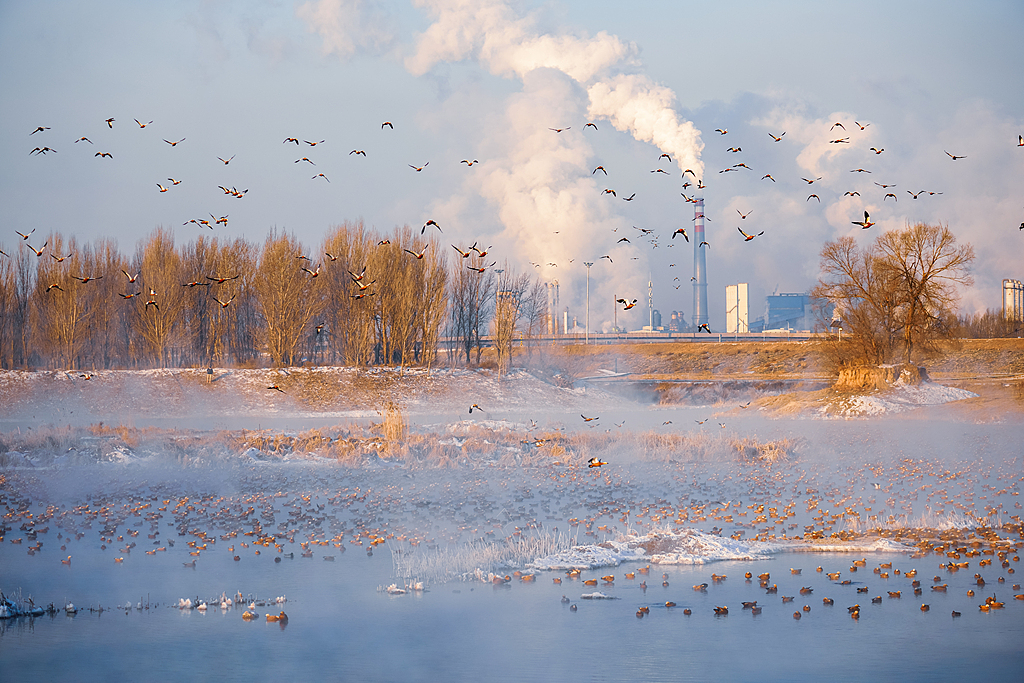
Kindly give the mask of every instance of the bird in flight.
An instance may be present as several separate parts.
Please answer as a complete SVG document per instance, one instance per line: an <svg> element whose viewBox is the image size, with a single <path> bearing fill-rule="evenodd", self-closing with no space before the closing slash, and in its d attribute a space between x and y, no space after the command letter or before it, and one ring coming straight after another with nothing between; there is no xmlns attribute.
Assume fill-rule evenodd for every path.
<svg viewBox="0 0 1024 683"><path fill-rule="evenodd" d="M698 332L702 330L708 333L708 334L712 334L707 323L705 323L698 326Z"/></svg>
<svg viewBox="0 0 1024 683"><path fill-rule="evenodd" d="M822 177L818 177L814 179L800 178L809 184L813 184L815 182L819 181L823 178Z"/></svg>
<svg viewBox="0 0 1024 683"><path fill-rule="evenodd" d="M863 229L867 229L876 223L870 221L868 212L866 210L864 213L864 221L853 221L850 223L860 225Z"/></svg>
<svg viewBox="0 0 1024 683"><path fill-rule="evenodd" d="M163 193L168 191L168 188L163 187L161 184L158 183L156 184L159 189L159 192Z"/></svg>
<svg viewBox="0 0 1024 683"><path fill-rule="evenodd" d="M105 121L110 129L112 129L112 123L116 121L115 120L114 118L109 118L105 120Z"/></svg>
<svg viewBox="0 0 1024 683"><path fill-rule="evenodd" d="M112 158L112 154L108 152L98 152L94 154L94 157L101 157Z"/></svg>
<svg viewBox="0 0 1024 683"><path fill-rule="evenodd" d="M617 299L616 302L623 304L623 310L629 310L637 305L638 300L634 298L631 302L630 302L625 299Z"/></svg>
<svg viewBox="0 0 1024 683"><path fill-rule="evenodd" d="M584 415L581 414L581 418L586 422L590 422L599 419L599 416L589 418Z"/></svg>
<svg viewBox="0 0 1024 683"><path fill-rule="evenodd" d="M330 182L326 175L322 173L319 173L311 178L311 179L315 179L319 177L320 177L327 181L328 182Z"/></svg>
<svg viewBox="0 0 1024 683"><path fill-rule="evenodd" d="M71 276L75 279L80 281L84 284L94 280L102 279L103 276Z"/></svg>
<svg viewBox="0 0 1024 683"><path fill-rule="evenodd" d="M302 157L302 158L295 160L293 163L307 162L308 163L315 166L316 164L306 157Z"/></svg>
<svg viewBox="0 0 1024 683"><path fill-rule="evenodd" d="M622 237L615 243L623 243L621 242L631 243L629 239L626 237Z"/></svg>
<svg viewBox="0 0 1024 683"><path fill-rule="evenodd" d="M174 186L181 184L182 180L176 180L172 178L168 178L168 179L172 184Z"/></svg>
<svg viewBox="0 0 1024 683"><path fill-rule="evenodd" d="M810 194L807 199L806 201L808 201L812 198L816 199L820 204L820 197L816 194Z"/></svg>
<svg viewBox="0 0 1024 683"><path fill-rule="evenodd" d="M310 274L313 279L319 276L321 267L319 263L314 271L304 267L300 269Z"/></svg>
<svg viewBox="0 0 1024 683"><path fill-rule="evenodd" d="M728 129L716 128L715 132L721 133L719 134L724 135L728 133Z"/></svg>
<svg viewBox="0 0 1024 683"><path fill-rule="evenodd" d="M331 254L330 252L325 252L325 254L331 262L335 262L337 261L339 257Z"/></svg>
<svg viewBox="0 0 1024 683"><path fill-rule="evenodd" d="M871 171L860 168L858 168L850 171L850 172L871 173Z"/></svg>
<svg viewBox="0 0 1024 683"><path fill-rule="evenodd" d="M277 391L281 393L286 393L279 385L275 384L271 385L266 388L268 390L273 390Z"/></svg>
<svg viewBox="0 0 1024 683"><path fill-rule="evenodd" d="M41 257L42 254L48 243L48 239L41 248L37 250L29 244L27 244L28 248L35 253L37 257Z"/></svg>
<svg viewBox="0 0 1024 683"><path fill-rule="evenodd" d="M776 142L780 142L782 137L787 133L784 132L778 136L776 136L769 132L769 136Z"/></svg>
<svg viewBox="0 0 1024 683"><path fill-rule="evenodd" d="M424 166L417 167L413 165L409 165L409 167L414 169L417 172L421 172L428 164L429 166L429 162L427 162L422 165Z"/></svg>
<svg viewBox="0 0 1024 683"><path fill-rule="evenodd" d="M312 147L314 147L325 142L325 140L316 141L312 141L304 140L304 142Z"/></svg>
<svg viewBox="0 0 1024 683"><path fill-rule="evenodd" d="M141 130L154 122L152 120L146 123L141 123L138 119L134 119L134 120L139 126Z"/></svg>
<svg viewBox="0 0 1024 683"><path fill-rule="evenodd" d="M282 144L289 143L293 143L297 145L299 144L299 140L296 138L292 137L288 137L283 140Z"/></svg>
<svg viewBox="0 0 1024 683"><path fill-rule="evenodd" d="M861 196L859 192L857 191L846 191L843 196L852 196L850 197L857 196Z"/></svg>
<svg viewBox="0 0 1024 683"><path fill-rule="evenodd" d="M75 141L76 145L79 142L84 141L88 142L91 144L93 144L91 140L87 137L83 136L84 137L81 137Z"/></svg>
<svg viewBox="0 0 1024 683"><path fill-rule="evenodd" d="M480 163L477 159L472 160L464 159L459 163L463 163L467 164L467 167L471 167L472 165Z"/></svg>
<svg viewBox="0 0 1024 683"><path fill-rule="evenodd" d="M15 230L16 234L17 234L23 238L23 240L27 240L29 236L35 232L37 230L34 228L28 233L22 233L19 231Z"/></svg>
<svg viewBox="0 0 1024 683"><path fill-rule="evenodd" d="M588 460L588 468L597 468L602 466L608 464L608 462L599 460L597 457L593 457Z"/></svg>
<svg viewBox="0 0 1024 683"><path fill-rule="evenodd" d="M595 123L589 122L584 126L585 129L589 127L593 127L596 130L598 130L598 128Z"/></svg>
<svg viewBox="0 0 1024 683"><path fill-rule="evenodd" d="M898 199L896 195L892 193L888 193L883 197L883 201L889 197L891 197L896 201L898 202Z"/></svg>
<svg viewBox="0 0 1024 683"><path fill-rule="evenodd" d="M374 296L375 294L376 293L371 293L361 292L359 293L351 296L350 298L356 299L360 299L364 298L368 296Z"/></svg>
<svg viewBox="0 0 1024 683"><path fill-rule="evenodd" d="M458 247L454 245L450 245L460 254L460 256L464 259L470 256L472 249L466 250L468 251L463 251Z"/></svg>
<svg viewBox="0 0 1024 683"><path fill-rule="evenodd" d="M890 187L896 187L896 184L884 184L876 182L874 184L884 189L886 189Z"/></svg>
<svg viewBox="0 0 1024 683"><path fill-rule="evenodd" d="M741 219L744 219L752 213L752 210L747 212L746 214L743 213L737 209L737 211L741 217Z"/></svg>
<svg viewBox="0 0 1024 683"><path fill-rule="evenodd" d="M659 161L663 158L668 160L670 164L672 160L670 155L666 153L662 153L659 157L658 159Z"/></svg>
<svg viewBox="0 0 1024 683"><path fill-rule="evenodd" d="M878 155L885 151L884 148L879 148L871 147L869 151L873 151L876 155Z"/></svg>
<svg viewBox="0 0 1024 683"><path fill-rule="evenodd" d="M494 266L497 262L492 262L492 264L486 265L480 267L476 267L471 265L467 265L468 269L481 273L485 272L486 269Z"/></svg>
<svg viewBox="0 0 1024 683"><path fill-rule="evenodd" d="M773 182L776 182L774 178L773 178L771 174L766 174L760 180L769 179Z"/></svg>
<svg viewBox="0 0 1024 683"><path fill-rule="evenodd" d="M365 265L358 275L354 273L350 270L348 271L351 277L354 282L359 282L363 280L365 276L366 268Z"/></svg>
<svg viewBox="0 0 1024 683"><path fill-rule="evenodd" d="M1019 135L1019 138L1018 147L1024 147L1024 135Z"/></svg>
<svg viewBox="0 0 1024 683"><path fill-rule="evenodd" d="M608 259L610 263L614 263L613 262L612 258L608 255L604 255L599 259Z"/></svg>
<svg viewBox="0 0 1024 683"><path fill-rule="evenodd" d="M744 238L744 241L750 241L759 236L763 235L764 231L759 232L755 234L749 234L745 233L742 229L738 227L738 230Z"/></svg>
<svg viewBox="0 0 1024 683"><path fill-rule="evenodd" d="M836 122L831 126L830 131L834 129L835 127L839 127L843 129L844 131L846 130L844 125L840 122Z"/></svg>
<svg viewBox="0 0 1024 683"><path fill-rule="evenodd" d="M860 123L856 121L854 122L862 131L866 129L866 127L870 126L872 124L868 123L864 124L860 124Z"/></svg>
<svg viewBox="0 0 1024 683"><path fill-rule="evenodd" d="M614 196L617 196L616 192L612 189L606 189L601 193L606 194L610 194Z"/></svg>
<svg viewBox="0 0 1024 683"><path fill-rule="evenodd" d="M210 286L210 283L206 283L195 281L190 281L192 282L182 284L181 286L186 287L193 288L197 286Z"/></svg>
<svg viewBox="0 0 1024 683"><path fill-rule="evenodd" d="M226 165L227 165L234 159L236 155L232 155L229 159L225 159L218 157L217 158Z"/></svg>
<svg viewBox="0 0 1024 683"><path fill-rule="evenodd" d="M54 259L56 262L61 263L72 255L73 254L69 254L66 256L58 257L58 256L52 253L50 255L52 259Z"/></svg>
<svg viewBox="0 0 1024 683"><path fill-rule="evenodd" d="M469 409L469 414L472 414L474 410L476 410L480 412L487 412L476 404L473 404Z"/></svg>
<svg viewBox="0 0 1024 683"><path fill-rule="evenodd" d="M959 155L960 156L951 154L947 151L943 151L954 161L958 159L966 158L965 156Z"/></svg>
<svg viewBox="0 0 1024 683"><path fill-rule="evenodd" d="M360 150L354 149L348 154L350 155L354 154L359 155L366 156L366 154L364 150Z"/></svg>
<svg viewBox="0 0 1024 683"><path fill-rule="evenodd" d="M633 193L628 197L621 198L625 201L633 201L633 200L635 197L635 193Z"/></svg>
<svg viewBox="0 0 1024 683"><path fill-rule="evenodd" d="M735 153L740 152L743 150L739 147L731 147L727 149L728 152Z"/></svg>
<svg viewBox="0 0 1024 683"><path fill-rule="evenodd" d="M187 138L183 138L177 141L170 141L166 139L163 139L163 141L173 147L182 142Z"/></svg>
<svg viewBox="0 0 1024 683"><path fill-rule="evenodd" d="M35 134L36 133L51 129L49 128L51 127L39 126L29 134L30 136Z"/></svg>
<svg viewBox="0 0 1024 683"><path fill-rule="evenodd" d="M392 129L393 131L394 127L391 121L386 121L381 124L381 127L382 131L385 126L386 126Z"/></svg>
<svg viewBox="0 0 1024 683"><path fill-rule="evenodd" d="M212 281L218 284L222 284L227 281L236 279L240 277L240 274L236 274L235 276L226 277L212 276L206 276L207 279Z"/></svg>
<svg viewBox="0 0 1024 683"><path fill-rule="evenodd" d="M845 138L840 138L835 140L831 140L829 144L849 144L849 137L843 137Z"/></svg>
<svg viewBox="0 0 1024 683"><path fill-rule="evenodd" d="M699 247L706 246L710 249L710 245L707 241L703 241L698 245Z"/></svg>
<svg viewBox="0 0 1024 683"><path fill-rule="evenodd" d="M214 296L214 301L221 305L222 308L227 308L229 304L233 301L236 295L232 295L226 302L222 301Z"/></svg>
<svg viewBox="0 0 1024 683"><path fill-rule="evenodd" d="M674 239L676 235L681 234L684 238L687 243L690 241L684 227L680 227L675 231L673 233L671 239Z"/></svg>
<svg viewBox="0 0 1024 683"><path fill-rule="evenodd" d="M910 194L914 200L918 199L918 196L924 193L925 191L926 190L922 190L915 194L914 192L907 190L908 194Z"/></svg>
<svg viewBox="0 0 1024 683"><path fill-rule="evenodd" d="M122 269L121 271L127 279L128 283L135 283L140 275L141 275L141 271L134 276L132 276L126 271Z"/></svg>
<svg viewBox="0 0 1024 683"><path fill-rule="evenodd" d="M437 228L439 232L443 232L440 227L433 219L429 219L423 226L421 229L421 235L425 233L426 228L432 225Z"/></svg>
<svg viewBox="0 0 1024 683"><path fill-rule="evenodd" d="M52 284L51 284L46 288L45 293L49 293L51 290L56 289L62 292L66 291L58 284L56 283Z"/></svg>
<svg viewBox="0 0 1024 683"><path fill-rule="evenodd" d="M668 172L660 168L657 169L649 171L652 173L660 173L668 175Z"/></svg>
<svg viewBox="0 0 1024 683"><path fill-rule="evenodd" d="M30 155L35 154L41 155L45 155L49 152L56 152L56 150L47 146L42 148L38 147L34 148L30 153Z"/></svg>
<svg viewBox="0 0 1024 683"><path fill-rule="evenodd" d="M570 127L567 127L563 128L549 128L549 130L551 130L557 133L560 133L566 130L570 130L572 128Z"/></svg>
<svg viewBox="0 0 1024 683"><path fill-rule="evenodd" d="M404 249L404 251L412 255L419 260L423 259L426 251L429 246L429 243L427 243L420 252L415 252L408 249Z"/></svg>
<svg viewBox="0 0 1024 683"><path fill-rule="evenodd" d="M592 175L597 173L596 172L599 170L603 172L606 176L608 175L606 169L601 165L599 165L593 170Z"/></svg>

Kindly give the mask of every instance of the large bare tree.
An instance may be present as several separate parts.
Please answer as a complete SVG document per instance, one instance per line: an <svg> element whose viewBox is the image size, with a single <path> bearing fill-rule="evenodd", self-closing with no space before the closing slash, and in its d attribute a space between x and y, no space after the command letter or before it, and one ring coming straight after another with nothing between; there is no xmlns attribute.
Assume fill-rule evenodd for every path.
<svg viewBox="0 0 1024 683"><path fill-rule="evenodd" d="M821 253L822 278L811 294L830 300L841 313L843 327L849 332L840 363L876 363L891 362L899 355L907 363L912 362L916 352L932 340L951 336L955 330L951 323L959 297L959 287L974 284L968 269L975 256L970 244L958 245L956 238L947 227L916 224L903 229L884 233L870 247L858 248L852 236L825 243Z"/></svg>
<svg viewBox="0 0 1024 683"><path fill-rule="evenodd" d="M266 239L260 259L254 286L255 296L264 320L262 334L266 348L275 366L294 365L304 331L318 312L321 305L321 299L317 294L317 278L301 269L304 267L315 272L316 264L301 258L306 255L302 246L294 235L279 234L272 230Z"/></svg>

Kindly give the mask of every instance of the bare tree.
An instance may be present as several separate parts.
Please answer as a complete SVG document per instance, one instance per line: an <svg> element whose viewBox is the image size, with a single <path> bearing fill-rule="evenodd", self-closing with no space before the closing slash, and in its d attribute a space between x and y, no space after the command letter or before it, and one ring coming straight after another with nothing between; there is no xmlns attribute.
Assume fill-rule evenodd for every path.
<svg viewBox="0 0 1024 683"><path fill-rule="evenodd" d="M305 254L302 246L295 237L277 233L274 229L268 236L263 248L254 285L255 296L264 320L262 338L273 363L278 366L295 364L296 352L305 330L318 312L321 304L316 288L318 278L304 271L303 267L315 271L316 264L301 259Z"/></svg>
<svg viewBox="0 0 1024 683"><path fill-rule="evenodd" d="M37 305L40 340L44 344L43 349L59 365L66 368L77 367L80 352L88 336L87 320L92 313L86 288L96 286L94 266L91 250L79 247L73 237L66 241L60 233L51 233L46 240L55 254L69 254L59 261L52 258L37 258L37 265L35 298Z"/></svg>
<svg viewBox="0 0 1024 683"><path fill-rule="evenodd" d="M494 342L497 354L499 377L507 373L511 367L513 343L517 327L523 312L524 298L531 282L528 275L518 273L505 261L498 278L494 322Z"/></svg>
<svg viewBox="0 0 1024 683"><path fill-rule="evenodd" d="M131 307L133 326L146 342L147 355L163 368L169 364L174 354L172 346L183 342L191 330L184 325L185 312L188 303L181 288L183 271L181 257L175 249L173 233L159 226L144 242L140 243L136 259L141 273L135 286L139 286L138 295L124 300L124 305Z"/></svg>
<svg viewBox="0 0 1024 683"><path fill-rule="evenodd" d="M476 361L478 365L482 353L481 334L486 327L493 309L496 280L493 271L487 270L482 273L475 269L483 268L487 265L481 257L471 256L467 265L456 264L450 281L451 323L449 335L458 340L468 366L471 362L471 352L476 348Z"/></svg>
<svg viewBox="0 0 1024 683"><path fill-rule="evenodd" d="M973 284L968 269L975 255L970 245L956 245L956 239L946 227L918 224L902 230L883 233L870 248L859 249L851 236L825 243L821 253L822 278L811 294L830 300L841 314L843 327L848 333L845 344L836 348L840 364L875 364L892 361L899 354L909 363L918 347L930 340L950 336L955 328L948 322L958 299L958 286Z"/></svg>

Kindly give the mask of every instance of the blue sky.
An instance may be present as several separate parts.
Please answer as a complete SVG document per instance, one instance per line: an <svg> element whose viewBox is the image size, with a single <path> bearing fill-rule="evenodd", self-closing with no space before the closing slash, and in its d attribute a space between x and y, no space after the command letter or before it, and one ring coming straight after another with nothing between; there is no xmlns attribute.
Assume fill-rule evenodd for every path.
<svg viewBox="0 0 1024 683"><path fill-rule="evenodd" d="M724 328L724 285L750 282L752 318L772 291L806 291L818 277L818 252L825 241L848 233L866 242L878 231L918 221L943 223L976 248L975 286L963 296L967 311L998 306L1001 278L1024 278L1024 149L1016 146L1024 127L1024 6L1019 3L646 2L627 10L622 3L419 0L410 4L323 0L315 2L1 2L0 18L0 250L16 248L15 230L60 230L84 240L113 236L127 254L156 225L173 227L182 242L200 232L188 219L230 215L216 233L262 241L271 226L294 231L313 253L332 224L355 219L381 230L434 219L454 245L493 244L496 257L561 285L562 303L583 319L584 260L597 259L591 280L593 326L611 323L613 297L644 298L649 274L654 280L655 308L691 314L692 249L669 237L677 227L692 225L693 209L680 196L683 167L704 166L711 326ZM645 323L646 310L618 314L632 329ZM867 232L852 224L866 209L879 224ZM242 200L225 196L217 185L250 189ZM735 227L766 233L744 244ZM654 230L656 248L632 226ZM741 161L754 170L718 173ZM57 153L28 155L37 146L51 146ZM284 144L286 136L324 144ZM162 194L169 177L183 181ZM800 179L822 176L812 187Z"/></svg>

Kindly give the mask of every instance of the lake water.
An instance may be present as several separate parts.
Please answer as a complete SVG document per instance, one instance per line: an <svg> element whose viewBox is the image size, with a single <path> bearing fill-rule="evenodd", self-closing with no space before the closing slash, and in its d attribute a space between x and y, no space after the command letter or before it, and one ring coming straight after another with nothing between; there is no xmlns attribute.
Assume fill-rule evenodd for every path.
<svg viewBox="0 0 1024 683"><path fill-rule="evenodd" d="M375 681L726 680L1016 680L1024 663L1024 600L1020 600L1019 526L1021 485L1021 427L1003 425L956 425L906 421L839 422L730 420L730 428L767 436L798 435L808 441L799 458L772 466L726 462L645 463L626 454L598 471L486 466L433 470L404 467L349 468L306 462L180 468L151 462L4 473L0 510L9 529L0 547L0 590L40 604L74 602L79 613L0 621L0 677L4 680L272 680L284 678ZM986 519L998 538L1011 539L1006 568L995 555L951 557L892 549L891 538L858 537L849 552L817 552L780 538L799 535L826 507L831 515L893 514L928 523L934 544L957 519ZM521 566L491 566L490 548L516 542L594 544L654 530L695 533L702 550L676 554L671 565L639 561L584 568L578 578ZM746 552L759 545L728 536L742 530L748 539L759 529L723 521L729 504L734 523L752 519L760 505L792 510L792 518L773 522L775 543L763 557ZM476 566L510 576L516 567L535 576L534 581L441 580ZM230 608L178 609L179 599L210 600L238 592L247 600ZM684 423L700 413L682 410L639 413L636 421ZM408 578L426 579L426 590L392 595L380 589ZM24 511L30 511L43 548L29 556ZM241 619L250 598L272 600L282 595L286 603L260 605L253 623ZM281 545L255 546L252 521ZM658 510L686 506L691 517L681 524ZM768 595L755 577L767 571L779 592ZM1006 608L982 612L978 606L993 594ZM917 598L906 572L915 569L923 594ZM290 617L285 626L264 619L282 610ZM828 528L858 530L857 524L843 518ZM740 604L755 600L763 610L755 617ZM959 572L942 568L947 562L968 562ZM847 607L861 605L859 620L851 618ZM613 599L584 599L597 592Z"/></svg>

